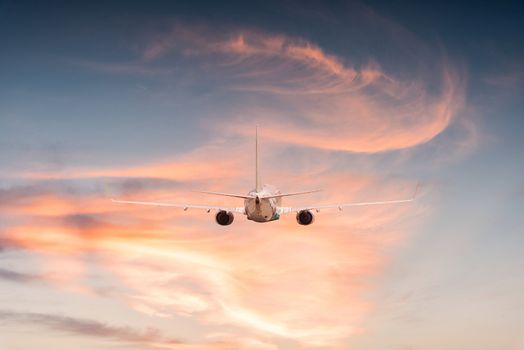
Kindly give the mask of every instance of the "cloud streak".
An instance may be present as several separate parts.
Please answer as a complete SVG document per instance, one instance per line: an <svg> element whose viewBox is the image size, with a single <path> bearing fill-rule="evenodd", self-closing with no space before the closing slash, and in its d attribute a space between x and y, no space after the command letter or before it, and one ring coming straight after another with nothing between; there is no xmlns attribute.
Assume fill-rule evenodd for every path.
<svg viewBox="0 0 524 350"><path fill-rule="evenodd" d="M154 345L156 343L162 344L165 348L175 347L184 343L176 339L167 339L162 337L159 331L154 329L138 330L127 327L118 327L92 320L82 319L64 316L48 314L24 312L16 312L5 310L0 310L0 320L7 322L41 326L57 331L89 337L107 338L124 342Z"/></svg>
<svg viewBox="0 0 524 350"><path fill-rule="evenodd" d="M37 275L31 274L22 273L2 268L0 268L0 279L6 281L10 282L23 283L33 282L36 281L41 280L41 277Z"/></svg>
<svg viewBox="0 0 524 350"><path fill-rule="evenodd" d="M93 320L52 314L4 310L0 310L0 320L4 326L8 324L15 324L49 329L56 332L88 338L100 339L122 344L136 345L150 349L198 350L211 349L221 350L234 349L244 349L275 350L274 346L259 340L243 336L235 336L225 333L210 334L202 343L194 343L183 341L177 338L166 337L159 329L153 328L139 329L127 326L117 326Z"/></svg>

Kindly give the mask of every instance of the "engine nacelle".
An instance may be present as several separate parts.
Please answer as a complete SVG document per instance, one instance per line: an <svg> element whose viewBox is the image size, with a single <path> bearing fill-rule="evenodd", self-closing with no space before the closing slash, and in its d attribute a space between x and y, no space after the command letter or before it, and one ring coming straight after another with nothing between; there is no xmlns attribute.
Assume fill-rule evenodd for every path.
<svg viewBox="0 0 524 350"><path fill-rule="evenodd" d="M228 212L223 210L219 211L218 211L215 218L217 223L224 226L229 225L234 221L234 216L232 212Z"/></svg>
<svg viewBox="0 0 524 350"><path fill-rule="evenodd" d="M309 225L313 223L314 221L314 216L312 212L308 210L303 210L299 212L298 212L296 216L297 223L298 223L301 225Z"/></svg>

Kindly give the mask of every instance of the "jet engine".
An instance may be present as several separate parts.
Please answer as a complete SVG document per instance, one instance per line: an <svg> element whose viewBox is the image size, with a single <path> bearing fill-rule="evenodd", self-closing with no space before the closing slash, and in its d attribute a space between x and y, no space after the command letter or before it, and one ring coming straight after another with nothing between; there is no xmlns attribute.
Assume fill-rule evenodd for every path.
<svg viewBox="0 0 524 350"><path fill-rule="evenodd" d="M223 210L219 211L218 211L215 218L217 223L224 226L229 225L234 221L234 216L232 212L228 212Z"/></svg>
<svg viewBox="0 0 524 350"><path fill-rule="evenodd" d="M296 218L297 222L301 225L309 225L314 222L314 216L312 212L308 210L302 210L297 213Z"/></svg>

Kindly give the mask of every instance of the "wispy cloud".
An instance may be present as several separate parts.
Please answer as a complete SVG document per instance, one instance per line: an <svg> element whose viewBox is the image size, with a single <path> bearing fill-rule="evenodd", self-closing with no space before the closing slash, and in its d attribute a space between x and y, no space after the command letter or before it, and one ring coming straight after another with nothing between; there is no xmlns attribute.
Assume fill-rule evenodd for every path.
<svg viewBox="0 0 524 350"><path fill-rule="evenodd" d="M26 283L41 280L41 277L37 275L24 273L19 272L2 268L0 268L0 280L19 283Z"/></svg>
<svg viewBox="0 0 524 350"><path fill-rule="evenodd" d="M123 345L137 345L143 348L154 349L193 350L216 349L216 350L241 349L274 350L274 346L259 339L223 333L211 334L200 342L189 342L165 336L159 329L149 327L149 328L140 329L127 326L119 326L90 319L71 317L54 314L0 310L0 320L4 326L8 324L14 324L21 325L25 328L30 327L44 328L59 333L89 338L96 338L109 341Z"/></svg>
<svg viewBox="0 0 524 350"><path fill-rule="evenodd" d="M260 341L270 337L291 339L307 346L334 346L357 330L368 308L360 294L366 289L366 278L378 272L385 261L377 247L392 244L403 237L403 225L397 222L410 209L406 207L372 208L368 210L357 210L351 215L332 215L322 212L323 218L300 233L292 215L271 226L271 233L259 226L255 227L239 218L228 232L217 231L212 215L193 211L189 212L114 205L102 198L74 196L65 200L77 202L70 210L62 210L47 193L43 198L35 191L33 199L18 207L17 211L24 214L29 221L4 229L3 235L25 249L47 255L46 262L42 262L44 271L53 269L67 261L78 264L77 258L87 251L96 252L100 266L114 277L114 290L107 297L123 299L133 310L152 317L168 318L183 315L209 326L225 325ZM82 276L86 271L78 265L70 274L57 280L51 275L49 281L68 288L75 286L82 291L91 288ZM345 194L363 192L373 182L370 178L350 183ZM411 188L392 183L384 192L389 196L404 196ZM322 200L328 202L342 199L342 193L327 193ZM324 176L323 181L337 183L342 175L334 173L332 178ZM196 203L203 200L193 193L189 199ZM118 293L117 285L126 286L126 294ZM144 189L140 195L149 196L154 193ZM41 202L38 210L32 206L34 201Z"/></svg>
<svg viewBox="0 0 524 350"><path fill-rule="evenodd" d="M409 73L388 71L382 67L378 58L370 58L365 62L352 62L350 58L330 53L308 39L252 29L239 29L223 28L220 34L208 27L175 23L169 31L158 32L143 45L142 60L136 64L142 67L165 67L175 56L177 64L187 64L193 82L206 82L210 87L218 81L217 91L229 90L230 109L214 112L222 115L218 123L212 123L213 128L245 134L252 131L247 127L255 120L264 126L268 136L281 142L321 149L372 153L409 148L429 142L444 131L459 115L464 105L465 83L462 69L446 58L439 48L435 48L432 56L427 54L428 48L412 38L413 34L395 27L396 39L401 45L403 39L411 44L410 51L417 49L422 53ZM391 23L383 31L391 29ZM242 100L247 96L248 104Z"/></svg>
<svg viewBox="0 0 524 350"><path fill-rule="evenodd" d="M92 320L82 319L58 315L0 310L0 319L4 322L18 323L26 325L31 325L41 327L46 327L55 331L63 332L88 337L96 337L113 339L124 342L137 343L148 345L154 345L156 342L164 346L161 347L168 347L174 344L173 348L183 343L177 339L170 339L162 337L159 331L151 328L143 330L138 330L128 327L118 327Z"/></svg>

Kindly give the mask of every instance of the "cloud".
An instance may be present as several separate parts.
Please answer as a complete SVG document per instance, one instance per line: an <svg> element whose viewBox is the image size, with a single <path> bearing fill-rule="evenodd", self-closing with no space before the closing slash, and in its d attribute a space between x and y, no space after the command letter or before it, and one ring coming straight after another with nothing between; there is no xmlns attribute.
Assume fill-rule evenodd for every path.
<svg viewBox="0 0 524 350"><path fill-rule="evenodd" d="M22 273L2 268L0 268L0 279L5 281L21 283L24 283L37 281L41 279L41 277L37 275L31 274Z"/></svg>
<svg viewBox="0 0 524 350"><path fill-rule="evenodd" d="M403 206L360 209L339 215L321 212L313 227L298 227L292 215L261 227L237 217L234 224L225 230L215 224L213 215L203 212L116 205L92 194L73 191L68 195L35 190L12 210L25 218L22 222L5 228L2 234L20 247L44 255L41 266L51 285L73 292L95 290L97 286L87 282L85 276L88 270L82 257L85 253L96 254L97 264L112 277L104 297L122 300L131 308L150 317L171 318L183 316L208 327L222 327L264 343L272 337L296 341L304 346L335 346L357 330L369 307L360 294L366 290L366 279L380 271L386 259L377 247L393 245L405 235L402 220L411 208ZM323 184L333 188L342 181L347 184L345 191L320 193L312 201L324 203L334 203L373 195L369 188L376 188L378 179L367 176L349 178L346 174L331 170L327 160L320 163L320 168L311 170L323 176L292 175L280 172L284 186L291 186L295 181L313 188ZM383 199L403 197L412 191L410 184L393 181L381 186ZM189 192L182 200L194 203L224 200ZM150 197L162 193L161 189L144 187L130 196ZM59 266L69 266L74 269L61 277L48 275ZM244 175L230 168L233 183ZM211 162L206 164L211 172L215 164ZM152 173L161 168L143 169Z"/></svg>
<svg viewBox="0 0 524 350"><path fill-rule="evenodd" d="M373 61L358 68L342 63L342 59L327 54L317 46L301 39L255 35L248 33L236 39L240 44L231 43L225 46L229 55L239 55L239 61L232 64L242 71L249 71L247 78L240 73L242 83L232 88L245 92L258 91L269 97L263 97L275 103L260 103L253 106L253 102L237 115L248 115L264 125L265 133L272 139L287 143L329 150L340 150L372 153L413 147L428 142L447 128L462 106L464 91L459 73L452 66L435 64L435 68L440 74L429 78L439 85L437 92L430 92L432 86L424 81L424 75L403 80L385 72L377 62ZM232 124L234 129L246 133L246 117L238 117Z"/></svg>
<svg viewBox="0 0 524 350"><path fill-rule="evenodd" d="M225 333L219 333L211 334L200 343L191 343L175 338L166 337L159 329L153 328L138 329L127 326L117 326L93 320L59 315L53 314L0 310L0 321L5 324L20 324L25 326L32 326L49 329L53 331L89 338L100 338L124 344L135 344L147 348L194 350L217 349L215 350L238 349L273 350L277 348L257 339L244 336L232 335Z"/></svg>
<svg viewBox="0 0 524 350"><path fill-rule="evenodd" d="M438 48L431 49L413 34L393 23L380 18L377 14L367 15L378 23L389 45L405 46L409 46L410 55L404 57L406 67L396 70L383 68L378 57L369 57L364 61L352 61L350 57L330 53L312 41L302 37L277 34L256 29L224 28L219 32L203 25L190 25L179 22L172 25L170 30L157 32L143 46L140 61L135 64L145 67L167 67L172 59L189 71L191 79L183 79L183 72L176 73L180 81L191 80L194 85L205 84L228 101L228 109L213 111L219 117L217 122L206 123L215 130L251 135L253 120L262 125L269 138L285 143L329 150L373 153L410 148L427 143L448 128L459 116L464 106L465 80L463 69L454 63ZM419 57L412 52L420 52Z"/></svg>
<svg viewBox="0 0 524 350"><path fill-rule="evenodd" d="M18 244L11 239L7 238L4 232L3 233L1 229L0 231L0 253L2 253L5 251L14 249L18 247Z"/></svg>
<svg viewBox="0 0 524 350"><path fill-rule="evenodd" d="M162 337L159 331L151 328L144 330L138 330L128 327L118 327L92 320L82 319L58 315L0 310L0 321L34 325L41 327L43 326L53 330L78 335L89 337L94 337L107 338L130 343L151 344L160 343L163 345L178 345L183 343L177 339L170 339Z"/></svg>

